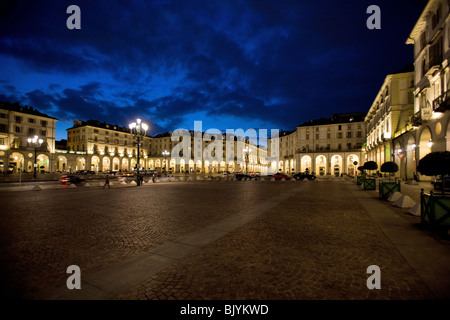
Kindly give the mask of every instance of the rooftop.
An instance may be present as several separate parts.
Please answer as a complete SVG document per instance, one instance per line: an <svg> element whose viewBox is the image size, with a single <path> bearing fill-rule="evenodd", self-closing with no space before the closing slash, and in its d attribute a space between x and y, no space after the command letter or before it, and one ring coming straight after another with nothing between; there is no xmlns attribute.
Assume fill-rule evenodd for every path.
<svg viewBox="0 0 450 320"><path fill-rule="evenodd" d="M0 109L6 109L4 110L19 112L32 115L58 120L58 119L47 115L47 114L42 113L30 106L22 106L17 102L13 103L0 101Z"/></svg>
<svg viewBox="0 0 450 320"><path fill-rule="evenodd" d="M361 112L357 113L349 113L333 114L328 118L323 118L312 120L311 120L300 125L297 127L308 126L326 125L333 124L345 123L358 122L363 122L367 112Z"/></svg>

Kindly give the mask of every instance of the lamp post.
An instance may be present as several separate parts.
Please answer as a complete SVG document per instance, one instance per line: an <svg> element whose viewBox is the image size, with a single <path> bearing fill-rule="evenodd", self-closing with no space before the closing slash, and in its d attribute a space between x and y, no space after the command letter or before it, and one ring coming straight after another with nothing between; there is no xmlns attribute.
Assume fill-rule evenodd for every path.
<svg viewBox="0 0 450 320"><path fill-rule="evenodd" d="M249 154L251 151L252 150L248 148L248 145L247 147L243 149L244 154L245 156L246 170L246 174L248 174L248 166L249 158Z"/></svg>
<svg viewBox="0 0 450 320"><path fill-rule="evenodd" d="M43 142L43 139L38 138L38 136L36 135L32 138L28 138L28 143L34 146L34 172L33 177L36 178L37 162L37 148L40 147Z"/></svg>
<svg viewBox="0 0 450 320"><path fill-rule="evenodd" d="M148 129L148 125L142 122L141 119L137 119L136 122L129 124L130 131L134 139L136 140L137 144L137 186L140 186L141 184L139 169L140 165L140 143L143 138L146 134L146 132Z"/></svg>
<svg viewBox="0 0 450 320"><path fill-rule="evenodd" d="M163 157L164 155L165 162L164 160L165 165L165 169L166 175L167 177L167 171L168 173L167 166L167 157L170 153L166 150L165 149L162 153Z"/></svg>

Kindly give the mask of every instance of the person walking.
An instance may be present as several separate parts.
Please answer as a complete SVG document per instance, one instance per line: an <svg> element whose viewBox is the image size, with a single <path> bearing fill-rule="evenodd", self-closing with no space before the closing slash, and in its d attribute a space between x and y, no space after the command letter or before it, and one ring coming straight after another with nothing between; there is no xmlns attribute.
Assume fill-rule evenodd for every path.
<svg viewBox="0 0 450 320"><path fill-rule="evenodd" d="M105 178L105 184L103 185L103 189L105 189L106 184L110 190L110 188L109 175L107 174Z"/></svg>

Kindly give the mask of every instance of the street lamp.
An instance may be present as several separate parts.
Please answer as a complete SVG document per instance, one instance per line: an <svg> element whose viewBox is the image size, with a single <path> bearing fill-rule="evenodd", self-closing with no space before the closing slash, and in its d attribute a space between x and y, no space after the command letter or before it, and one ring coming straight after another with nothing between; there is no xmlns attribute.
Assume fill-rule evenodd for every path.
<svg viewBox="0 0 450 320"><path fill-rule="evenodd" d="M167 171L168 173L167 166L167 157L170 153L166 150L165 149L162 153L163 157L164 155L165 161L165 165L166 177L167 175Z"/></svg>
<svg viewBox="0 0 450 320"><path fill-rule="evenodd" d="M129 124L130 131L134 139L136 140L137 144L137 186L140 186L141 183L139 171L140 163L140 142L146 134L146 132L148 129L148 125L142 122L141 123L141 119L137 119L136 122Z"/></svg>
<svg viewBox="0 0 450 320"><path fill-rule="evenodd" d="M37 148L40 147L43 142L43 139L38 138L38 136L36 135L32 138L28 138L28 143L34 146L35 151L34 154L34 172L33 177L36 178L37 162Z"/></svg>
<svg viewBox="0 0 450 320"><path fill-rule="evenodd" d="M246 174L248 174L248 166L249 158L249 154L251 151L252 150L248 148L248 145L247 147L243 149L244 154L245 156L246 170Z"/></svg>

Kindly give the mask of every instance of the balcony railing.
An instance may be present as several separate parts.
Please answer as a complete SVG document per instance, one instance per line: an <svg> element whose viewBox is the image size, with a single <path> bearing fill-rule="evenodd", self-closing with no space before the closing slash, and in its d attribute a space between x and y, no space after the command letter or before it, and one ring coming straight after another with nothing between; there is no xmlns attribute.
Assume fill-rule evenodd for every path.
<svg viewBox="0 0 450 320"><path fill-rule="evenodd" d="M445 112L445 111L450 109L450 90L447 90L446 92L433 101L433 111L438 112Z"/></svg>
<svg viewBox="0 0 450 320"><path fill-rule="evenodd" d="M421 111L418 111L410 117L410 121L411 125L416 126L418 126L422 124L423 122L422 118Z"/></svg>

